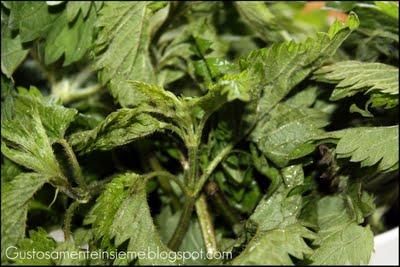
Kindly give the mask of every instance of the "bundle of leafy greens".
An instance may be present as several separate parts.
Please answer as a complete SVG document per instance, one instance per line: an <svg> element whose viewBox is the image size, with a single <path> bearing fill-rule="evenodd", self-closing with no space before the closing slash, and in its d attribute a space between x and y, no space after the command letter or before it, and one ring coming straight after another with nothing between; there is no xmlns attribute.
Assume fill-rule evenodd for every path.
<svg viewBox="0 0 400 267"><path fill-rule="evenodd" d="M315 9L308 2L170 2L46 1L23 2L1 1L1 260L3 264L82 265L113 264L264 264L285 265L300 264L368 264L373 250L373 236L398 224L398 86L398 2L327 2L324 7ZM79 257L66 255L80 252Z"/></svg>

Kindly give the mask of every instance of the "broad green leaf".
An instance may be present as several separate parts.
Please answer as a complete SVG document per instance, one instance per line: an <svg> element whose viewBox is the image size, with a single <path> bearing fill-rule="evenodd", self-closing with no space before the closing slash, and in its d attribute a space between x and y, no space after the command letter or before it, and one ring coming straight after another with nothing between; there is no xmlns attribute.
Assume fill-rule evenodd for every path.
<svg viewBox="0 0 400 267"><path fill-rule="evenodd" d="M304 176L303 170L301 165L295 165L282 169L282 175L286 185L281 184L277 190L270 196L266 196L262 199L249 219L248 226L252 227L254 224L257 230L255 234L238 257L233 260L232 264L263 264L286 265L292 265L293 262L289 255L299 259L303 259L305 255L311 255L313 251L306 243L303 239L315 239L315 234L298 222L302 204L302 196L298 194L287 195L292 189L303 184Z"/></svg>
<svg viewBox="0 0 400 267"><path fill-rule="evenodd" d="M11 30L7 24L2 24L1 28L1 70L7 77L11 77L14 72L26 57L28 53L27 49L23 47L20 41L20 36L17 34L13 34Z"/></svg>
<svg viewBox="0 0 400 267"><path fill-rule="evenodd" d="M189 105L194 108L200 108L203 114L207 116L211 114L222 106L226 103L237 99L243 101L249 101L253 98L252 92L254 84L254 79L250 75L248 71L243 71L239 73L229 74L224 75L217 83L211 85L208 92L204 95L200 97L194 98L189 102Z"/></svg>
<svg viewBox="0 0 400 267"><path fill-rule="evenodd" d="M315 86L310 86L305 89L300 91L293 96L286 100L285 103L293 107L300 107L298 108L305 107L311 107L315 102L317 98L319 92L319 88Z"/></svg>
<svg viewBox="0 0 400 267"><path fill-rule="evenodd" d="M289 34L283 29L278 25L277 20L273 13L269 9L264 2L258 1L251 2L241 1L235 1L235 7L243 20L249 27L255 31L260 38L266 41L280 42L289 39Z"/></svg>
<svg viewBox="0 0 400 267"><path fill-rule="evenodd" d="M99 74L100 81L104 84L110 82L109 87L113 96L117 99L122 106L128 106L135 100L135 91L124 85L126 80L134 80L155 83L156 79L154 71L148 51L151 39L151 34L155 29L150 27L150 22L154 13L160 6L156 6L149 2L106 2L100 12L96 25L99 31L95 44L96 48L96 57L95 68L100 71Z"/></svg>
<svg viewBox="0 0 400 267"><path fill-rule="evenodd" d="M250 136L251 140L255 142L260 150L271 160L280 167L287 165L290 160L305 156L313 151L315 146L311 141L315 138L320 136L325 132L321 129L329 123L328 115L322 111L314 108L300 107L293 107L284 102L277 105L266 117L259 121Z"/></svg>
<svg viewBox="0 0 400 267"><path fill-rule="evenodd" d="M399 16L399 4L394 1L374 1L375 6L383 13L384 13L392 17L397 20Z"/></svg>
<svg viewBox="0 0 400 267"><path fill-rule="evenodd" d="M399 95L393 95L378 93L380 92L374 93L373 92L370 94L370 98L368 102L367 101L367 105L371 104L372 107L382 107L386 109L390 109L395 107L397 106L399 101L398 96Z"/></svg>
<svg viewBox="0 0 400 267"><path fill-rule="evenodd" d="M47 232L39 227L37 231L31 230L29 232L29 238L25 238L18 242L18 246L17 255L25 255L25 253L31 253L32 251L48 253L54 250L56 246L56 242L51 238L49 237ZM19 258L17 257L14 263L20 265L52 265L53 263L52 259L46 258L33 257L33 260L26 257Z"/></svg>
<svg viewBox="0 0 400 267"><path fill-rule="evenodd" d="M317 237L313 243L317 247L314 253L310 258L313 264L317 265L330 264L349 264L353 265L368 264L373 248L373 234L369 226L363 227L354 222L349 214L344 201L340 196L327 196L320 200L317 207L319 231Z"/></svg>
<svg viewBox="0 0 400 267"><path fill-rule="evenodd" d="M29 203L30 200L37 191L48 181L50 177L41 174L31 173L21 173L10 182L2 184L1 189L1 210L2 214L1 219L1 245L2 249L1 252L2 261L5 260L5 253L7 248L14 245L24 237Z"/></svg>
<svg viewBox="0 0 400 267"><path fill-rule="evenodd" d="M363 227L353 223L351 223L338 230L329 233L320 244L320 247L316 249L311 258L313 265L331 265L340 263L344 265L364 265L368 264L373 248L373 234L369 227L370 226Z"/></svg>
<svg viewBox="0 0 400 267"><path fill-rule="evenodd" d="M293 262L290 256L294 257L301 260L303 259L305 255L310 255L314 252L306 243L304 239L315 239L315 234L300 224L296 223L283 228L279 228L264 232L257 232L247 245L244 251L232 261L232 265L293 265Z"/></svg>
<svg viewBox="0 0 400 267"><path fill-rule="evenodd" d="M1 165L1 184L8 182L12 180L23 171L21 167L10 160L6 158L4 158L4 160Z"/></svg>
<svg viewBox="0 0 400 267"><path fill-rule="evenodd" d="M281 170L282 178L286 185L280 185L279 187L272 196L266 195L259 203L253 213L249 218L250 222L257 225L258 230L263 231L267 231L276 228L283 228L296 222L301 209L302 197L299 195L288 196L289 191L296 186L303 184L304 176L303 170L301 165L292 165Z"/></svg>
<svg viewBox="0 0 400 267"><path fill-rule="evenodd" d="M75 133L69 137L69 143L82 153L87 153L96 150L109 150L115 147L120 146L149 135L155 132L168 128L169 124L163 122L148 114L143 112L139 109L131 109L123 108L110 114L100 123L93 129Z"/></svg>
<svg viewBox="0 0 400 267"><path fill-rule="evenodd" d="M382 171L389 171L398 169L399 155L399 131L398 124L394 126L382 127L368 127L350 128L338 131L326 133L322 138L332 138L339 139L336 149L336 153L338 157L350 157L350 161L355 162L360 162L362 167L378 164L378 169Z"/></svg>
<svg viewBox="0 0 400 267"><path fill-rule="evenodd" d="M74 22L70 22L67 17L68 13L64 12L55 20L46 38L44 46L44 62L47 64L51 64L55 62L63 56L63 66L67 66L79 60L87 54L92 45L92 38L96 16L94 8L90 8L90 1L85 3L89 3L89 12L87 17L83 14L79 14ZM71 4L76 2L67 2L67 7Z"/></svg>
<svg viewBox="0 0 400 267"><path fill-rule="evenodd" d="M21 89L13 104L13 116L3 120L1 125L2 139L2 153L8 158L21 165L44 175L48 175L54 178L58 177L61 171L52 149L52 144L63 137L68 126L74 118L77 110L65 108L42 96L40 92L34 87L29 90Z"/></svg>
<svg viewBox="0 0 400 267"><path fill-rule="evenodd" d="M259 155L259 154L256 148L257 147L252 144L250 146L250 151L251 153L254 166L258 172L259 172L271 181L267 191L266 196L269 197L278 189L283 180L280 170L271 165L263 154Z"/></svg>
<svg viewBox="0 0 400 267"><path fill-rule="evenodd" d="M111 239L110 228L113 223L114 217L120 206L124 200L129 194L129 190L127 189L131 186L132 178L133 174L124 174L116 177L109 183L107 185L105 189L96 201L96 203L93 207L89 214L85 218L84 224L91 224L92 226L94 236L98 239L102 238L103 246L107 246Z"/></svg>
<svg viewBox="0 0 400 267"><path fill-rule="evenodd" d="M32 41L39 38L45 38L48 33L51 29L56 19L60 16L60 12L49 12L56 7L51 7L47 5L44 1L33 2L29 1L13 1L8 4L10 11L9 24L12 29L18 29L21 42L27 42Z"/></svg>
<svg viewBox="0 0 400 267"><path fill-rule="evenodd" d="M249 56L241 61L242 67L250 69L252 75L259 75L259 81L260 95L258 103L254 110L259 112L261 116L265 115L278 103L298 84L334 54L343 41L349 36L351 32L357 28L359 23L357 16L351 13L346 23L342 23L336 20L332 25L327 33L317 33L316 38L309 38L303 42L297 43L292 41L272 45L272 46L251 52Z"/></svg>
<svg viewBox="0 0 400 267"><path fill-rule="evenodd" d="M96 8L94 7L95 6L91 7L92 3L92 1L68 1L66 5L67 18L68 22L70 22L74 20L78 15L79 13L85 20L88 15L89 15L91 8Z"/></svg>
<svg viewBox="0 0 400 267"><path fill-rule="evenodd" d="M8 79L3 75L1 75L1 118L2 122L3 120L12 118L14 112L13 109L14 103L15 89L10 79Z"/></svg>
<svg viewBox="0 0 400 267"><path fill-rule="evenodd" d="M397 67L392 66L380 63L371 63L356 61L344 61L323 67L314 72L314 78L321 81L337 84L334 91L332 93L330 99L335 101L347 97L351 96L359 92L363 92L367 94L371 92L375 92L392 95L399 95L399 71Z"/></svg>
<svg viewBox="0 0 400 267"><path fill-rule="evenodd" d="M358 223L363 223L365 217L372 215L376 208L375 202L375 198L370 194L362 189L363 184L361 182L352 180L353 179L348 179L345 186L346 187L344 195L346 196L346 199L353 215L356 219L355 221Z"/></svg>
<svg viewBox="0 0 400 267"><path fill-rule="evenodd" d="M135 105L148 106L153 110L168 117L179 116L183 111L183 105L181 101L177 98L175 94L171 92L166 90L160 86L137 81L127 81L131 86L131 90L137 92L137 99L134 101Z"/></svg>
<svg viewBox="0 0 400 267"><path fill-rule="evenodd" d="M154 225L147 202L146 193L146 184L147 180L142 176L132 173L127 173L116 178L106 186L105 190L98 199L87 220L87 223L92 223L95 228L95 235L105 236L105 238L114 238L115 246L119 246L126 241L128 241L127 251L140 252L147 254L149 251L159 253L156 251L167 253L170 251L162 242ZM175 262L171 259L166 259L145 257L145 259L138 259L139 264L178 264L179 260Z"/></svg>
<svg viewBox="0 0 400 267"><path fill-rule="evenodd" d="M201 2L194 5L189 3L181 6L181 16L185 18L185 23L176 25L176 27L174 22L159 38L157 44L160 54L157 58L157 68L162 70L157 73L157 80L159 84L163 84L161 75L163 70L170 69L176 70L183 75L187 74L192 78L197 80L196 76L200 76L204 81L209 82L210 74L215 77L223 75L227 65L227 61L223 59L228 49L226 42L219 36L216 27L215 19L221 9L221 2ZM207 54L202 54L196 46L196 41L202 40L209 44L208 49L200 49ZM197 83L203 90L207 90L204 83Z"/></svg>

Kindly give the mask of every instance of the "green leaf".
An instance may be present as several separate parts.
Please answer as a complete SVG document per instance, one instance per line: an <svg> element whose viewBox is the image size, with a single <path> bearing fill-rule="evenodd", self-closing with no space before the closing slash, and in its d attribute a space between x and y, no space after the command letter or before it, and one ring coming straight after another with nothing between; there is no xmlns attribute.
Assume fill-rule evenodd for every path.
<svg viewBox="0 0 400 267"><path fill-rule="evenodd" d="M361 116L366 117L373 117L373 114L370 113L366 107L366 109L362 109L357 106L357 105L353 103L350 107L349 110L350 113L359 113Z"/></svg>
<svg viewBox="0 0 400 267"><path fill-rule="evenodd" d="M43 228L38 228L37 232L33 230L29 231L29 238L25 238L18 242L18 246L17 255L27 255L24 253L32 253L32 251L48 253L54 250L56 246L56 242L51 238L49 237L47 232ZM14 263L20 265L52 265L53 263L52 259L45 258L33 257L33 260L26 257L21 258L17 257Z"/></svg>
<svg viewBox="0 0 400 267"><path fill-rule="evenodd" d="M290 265L294 264L289 256L290 255L298 259L303 259L305 255L311 255L313 251L305 242L304 239L315 239L315 234L298 222L302 204L302 198L300 194L287 195L292 189L303 184L304 180L304 173L301 165L295 165L282 169L282 175L286 185L281 184L277 190L270 196L266 195L260 202L253 213L250 217L248 223L248 229L255 225L257 229L255 234L240 255L233 260L232 264L259 264Z"/></svg>
<svg viewBox="0 0 400 267"><path fill-rule="evenodd" d="M64 56L63 66L67 66L83 58L92 46L92 38L96 16L94 8L90 8L90 2L85 2L89 4L89 12L87 17L83 14L78 15L75 21L71 22L68 19L68 7L67 12L63 12L54 22L46 38L44 46L44 62L48 65L57 61L60 57ZM71 4L76 2L67 2L67 7Z"/></svg>
<svg viewBox="0 0 400 267"><path fill-rule="evenodd" d="M47 5L44 1L37 2L25 1L13 1L8 4L10 9L10 14L9 21L11 29L18 29L20 37L21 42L27 42L32 41L39 38L45 38L49 31L52 27L54 22L60 15L60 13L54 12L49 12L52 8Z"/></svg>
<svg viewBox="0 0 400 267"><path fill-rule="evenodd" d="M1 75L1 118L2 122L3 120L12 118L14 112L13 110L15 93L15 89L10 79L8 79L3 75Z"/></svg>
<svg viewBox="0 0 400 267"><path fill-rule="evenodd" d="M127 80L134 80L155 83L156 79L153 67L151 63L148 49L151 41L151 35L155 28L152 28L150 23L152 16L156 10L152 8L151 2L137 2L133 3L121 2L106 2L100 12L96 25L100 29L95 43L97 56L96 59L95 68L100 71L99 74L100 81L104 84L110 82L109 87L113 96L117 99L122 106L127 106L136 100L134 90L128 89L124 83Z"/></svg>
<svg viewBox="0 0 400 267"><path fill-rule="evenodd" d="M154 133L155 132L168 128L168 124L163 122L148 114L143 112L139 109L131 109L123 108L110 114L100 123L93 129L75 133L69 137L69 141L74 148L82 153L87 153L96 150L108 150L131 142Z"/></svg>
<svg viewBox="0 0 400 267"><path fill-rule="evenodd" d="M373 234L369 226L363 227L354 222L349 215L344 201L341 197L335 196L328 196L319 200L317 208L318 216L318 224L320 229L318 235L313 244L318 247L310 258L314 265L330 264L357 265L368 264L373 248Z"/></svg>
<svg viewBox="0 0 400 267"><path fill-rule="evenodd" d="M92 3L91 1L68 1L66 5L66 9L68 22L70 22L74 20L78 15L79 14L84 18L82 19L86 19L90 12L91 8L96 8L94 7L95 6L91 7Z"/></svg>
<svg viewBox="0 0 400 267"><path fill-rule="evenodd" d="M283 29L278 25L277 20L273 13L269 9L264 2L259 1L249 2L241 1L235 2L235 7L243 20L249 27L255 31L260 38L266 41L280 42L284 41L288 38L289 34Z"/></svg>
<svg viewBox="0 0 400 267"><path fill-rule="evenodd" d="M315 234L297 222L284 228L280 228L265 232L257 232L247 245L246 249L237 257L232 262L233 265L293 265L293 262L290 256L294 257L301 260L304 258L304 255L310 255L313 251L306 243L303 239L313 239Z"/></svg>
<svg viewBox="0 0 400 267"><path fill-rule="evenodd" d="M332 93L330 99L335 101L347 97L351 96L359 92L365 92L366 94L373 93L379 93L393 95L399 95L399 72L397 67L392 66L380 63L370 63L355 61L343 61L323 67L314 72L314 78L320 81L328 82L337 84L334 91Z"/></svg>
<svg viewBox="0 0 400 267"><path fill-rule="evenodd" d="M286 100L285 103L293 107L300 107L298 108L305 107L310 107L316 102L318 94L319 94L319 88L315 86L310 86L305 89L297 93L293 96Z"/></svg>
<svg viewBox="0 0 400 267"><path fill-rule="evenodd" d="M86 223L92 223L95 228L95 235L101 235L107 238L114 238L115 246L119 246L126 241L129 241L127 250L138 253L140 252L146 255L149 251L159 253L156 251L167 253L170 251L162 242L153 223L146 197L146 184L147 180L142 176L132 173L127 173L116 178L106 186L105 190L100 196L92 210ZM157 257L154 259L147 257L144 259L138 259L139 264L178 264L179 260L175 262L171 259L162 259Z"/></svg>
<svg viewBox="0 0 400 267"><path fill-rule="evenodd" d="M131 90L137 94L135 102L132 101L132 105L138 105L151 107L152 111L157 112L166 116L170 117L182 115L183 109L183 105L179 99L177 98L175 94L171 92L166 90L160 86L153 84L146 83L137 81L127 81L131 86Z"/></svg>
<svg viewBox="0 0 400 267"><path fill-rule="evenodd" d="M200 97L194 98L189 102L189 105L194 108L199 108L202 110L202 114L207 116L210 115L217 110L226 103L237 99L243 101L249 101L253 98L252 93L254 82L254 80L247 71L243 71L239 73L228 74L224 75L217 83L211 85L208 92L204 95Z"/></svg>
<svg viewBox="0 0 400 267"><path fill-rule="evenodd" d="M262 115L266 114L278 103L298 84L334 54L343 41L349 36L352 31L358 27L359 22L356 14L350 14L346 24L336 21L332 25L327 33L317 33L316 38L309 38L303 42L297 44L293 41L270 45L270 47L257 50L250 53L250 55L241 61L242 68L249 68L253 75L259 75L259 81L260 95L258 105L254 108Z"/></svg>
<svg viewBox="0 0 400 267"><path fill-rule="evenodd" d="M1 210L2 214L1 219L1 246L2 248L1 253L2 261L5 260L5 253L7 248L14 245L24 237L29 203L30 200L33 196L50 178L41 174L31 173L21 173L10 182L2 184L1 189Z"/></svg>
<svg viewBox="0 0 400 267"><path fill-rule="evenodd" d="M294 195L288 196L289 191L296 186L303 184L304 176L303 170L301 165L293 165L282 169L281 174L286 186L281 184L271 197L266 195L259 203L249 219L250 222L257 225L259 231L267 231L276 228L283 228L296 222L301 209L302 197L299 195Z"/></svg>
<svg viewBox="0 0 400 267"><path fill-rule="evenodd" d="M378 169L381 171L389 171L398 169L399 155L399 148L398 144L399 140L399 131L398 125L393 126L383 127L368 127L350 128L338 131L326 133L323 138L334 138L339 139L336 149L337 156L342 158L351 156L350 161L355 162L361 162L361 167L372 166L378 163Z"/></svg>
<svg viewBox="0 0 400 267"><path fill-rule="evenodd" d="M280 167L286 166L290 160L302 157L310 153L314 150L315 146L311 141L325 132L321 129L329 123L328 114L318 109L303 107L292 107L284 102L279 104L264 118L257 124L250 136L251 140L255 142L260 150L271 160Z"/></svg>
<svg viewBox="0 0 400 267"><path fill-rule="evenodd" d="M85 219L84 224L91 224L92 226L94 236L98 239L102 238L103 242L103 246L105 246L110 242L111 238L110 231L110 227L112 226L114 217L119 208L124 200L129 194L129 190L127 190L131 185L132 177L135 174L123 174L125 175L120 175L114 178L111 182L107 184L106 188L98 198L95 204L90 212Z"/></svg>
<svg viewBox="0 0 400 267"><path fill-rule="evenodd" d="M28 53L27 49L23 47L20 41L20 35L13 33L11 29L9 28L7 24L2 24L1 29L1 70L6 76L10 78L14 72L26 57Z"/></svg>
<svg viewBox="0 0 400 267"><path fill-rule="evenodd" d="M42 174L48 175L54 178L59 176L61 171L52 149L52 144L63 137L68 126L72 121L76 115L77 111L73 109L68 109L56 104L51 99L43 97L40 92L35 88L31 88L29 91L25 89L21 89L14 101L12 118L7 118L2 121L1 129L2 135L2 143L1 148L4 155L15 162L30 169Z"/></svg>
<svg viewBox="0 0 400 267"><path fill-rule="evenodd" d="M8 182L12 180L18 175L21 173L22 173L22 171L21 167L10 160L6 158L4 158L4 160L1 165L1 184Z"/></svg>
<svg viewBox="0 0 400 267"><path fill-rule="evenodd" d="M192 78L197 80L196 76L200 76L207 83L216 78L224 74L230 65L224 57L228 49L227 45L218 34L214 21L215 17L221 9L221 3L214 2L212 3L198 3L195 5L188 4L181 10L180 14L186 18L187 22L173 27L162 33L157 43L160 54L157 61L157 65L158 69L171 69L179 71L183 75L187 74ZM162 71L157 73L158 84L162 84L162 77L159 77ZM205 91L205 84L197 84ZM196 47L196 39L199 43L200 47ZM202 43L208 44L207 48Z"/></svg>
<svg viewBox="0 0 400 267"><path fill-rule="evenodd" d="M396 19L397 20L399 16L398 11L399 13L399 7L398 3L390 1L374 1L375 6L383 13L384 13Z"/></svg>

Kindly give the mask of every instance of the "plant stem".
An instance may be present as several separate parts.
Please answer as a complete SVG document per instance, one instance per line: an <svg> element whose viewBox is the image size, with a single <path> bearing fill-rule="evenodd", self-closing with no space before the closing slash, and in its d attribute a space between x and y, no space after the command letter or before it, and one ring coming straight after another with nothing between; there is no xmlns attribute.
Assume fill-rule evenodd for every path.
<svg viewBox="0 0 400 267"><path fill-rule="evenodd" d="M187 180L189 188L193 189L193 188L195 184L195 179L197 175L197 166L198 164L197 159L197 155L198 149L197 145L193 145L195 146L188 146L188 151L189 169L188 178Z"/></svg>
<svg viewBox="0 0 400 267"><path fill-rule="evenodd" d="M200 223L200 225L207 252L210 255L214 255L217 251L217 243L215 235L214 227L212 221L212 219L207 206L206 198L204 194L201 194L197 200L195 204L197 216Z"/></svg>
<svg viewBox="0 0 400 267"><path fill-rule="evenodd" d="M188 197L184 205L182 213L178 224L173 235L169 241L168 243L168 247L172 250L177 250L179 247L188 229L190 221L194 206L195 199L191 197Z"/></svg>
<svg viewBox="0 0 400 267"><path fill-rule="evenodd" d="M163 191L171 197L171 204L173 208L174 211L178 210L180 206L180 202L178 197L174 191L167 177L165 176L159 176L158 179L160 185ZM158 160L154 154L153 154L149 157L149 161L151 168L155 171L165 171L165 169L163 168Z"/></svg>
<svg viewBox="0 0 400 267"><path fill-rule="evenodd" d="M70 205L66 211L64 223L64 229L63 229L65 237L65 241L70 241L71 239L71 221L74 213L76 209L79 205L80 203L76 201Z"/></svg>
<svg viewBox="0 0 400 267"><path fill-rule="evenodd" d="M58 189L72 199L80 203L86 203L90 200L90 196L85 192L82 192L76 188L71 187L71 186L68 182L63 180L63 184L58 184L60 183L50 181L49 183L54 187Z"/></svg>
<svg viewBox="0 0 400 267"><path fill-rule="evenodd" d="M228 202L216 183L212 181L208 181L205 186L205 190L206 194L210 197L213 203L220 212L223 217L226 221L226 222L232 226L233 230L236 234L240 233L243 227L243 226L240 222L241 218L240 214L233 208L232 207Z"/></svg>
<svg viewBox="0 0 400 267"><path fill-rule="evenodd" d="M186 196L190 196L191 195L184 183L171 173L167 171L155 171L144 175L145 180L146 179L150 179L156 177L162 176L172 180L180 187L182 191Z"/></svg>
<svg viewBox="0 0 400 267"><path fill-rule="evenodd" d="M57 142L62 145L67 156L70 164L73 170L74 176L75 179L77 183L81 188L86 189L87 187L86 183L82 174L82 173L81 169L74 152L69 144L65 139L62 139Z"/></svg>
<svg viewBox="0 0 400 267"><path fill-rule="evenodd" d="M202 175L197 183L194 191L194 195L197 196L202 189L205 183L209 177L222 160L229 154L232 149L233 149L234 145L232 143L227 145L224 149L222 149L219 153L207 167L205 171Z"/></svg>

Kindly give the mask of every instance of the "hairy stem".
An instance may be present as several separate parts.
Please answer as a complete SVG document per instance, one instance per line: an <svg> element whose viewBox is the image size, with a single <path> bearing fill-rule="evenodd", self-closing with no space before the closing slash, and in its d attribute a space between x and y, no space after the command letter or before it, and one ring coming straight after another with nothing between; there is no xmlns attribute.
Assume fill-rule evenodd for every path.
<svg viewBox="0 0 400 267"><path fill-rule="evenodd" d="M64 222L64 226L63 231L64 231L65 241L70 241L71 239L71 223L73 215L80 203L76 201L70 205L66 211Z"/></svg>
<svg viewBox="0 0 400 267"><path fill-rule="evenodd" d="M189 146L188 148L188 152L189 168L188 177L187 181L189 188L193 189L195 183L196 175L197 177L198 159L197 157L198 149L197 145L194 146Z"/></svg>
<svg viewBox="0 0 400 267"><path fill-rule="evenodd" d="M62 180L62 184L55 182L50 181L50 184L54 187L58 189L63 193L72 199L80 203L87 203L90 199L90 197L87 192L83 192L78 188L74 188L66 181Z"/></svg>
<svg viewBox="0 0 400 267"><path fill-rule="evenodd" d="M68 158L68 160L73 170L74 176L75 179L77 183L81 188L86 189L87 187L86 183L82 174L82 173L81 169L74 152L69 144L65 139L62 139L57 142L61 144Z"/></svg>
<svg viewBox="0 0 400 267"><path fill-rule="evenodd" d="M177 250L179 247L187 231L189 226L192 213L193 212L195 199L191 197L188 197L184 205L182 213L178 224L171 238L168 243L168 247L172 250Z"/></svg>
<svg viewBox="0 0 400 267"><path fill-rule="evenodd" d="M215 235L214 227L213 225L211 216L209 212L207 204L205 195L201 194L197 200L195 204L197 216L200 223L200 225L203 237L207 252L210 255L214 255L217 251L217 243Z"/></svg>

